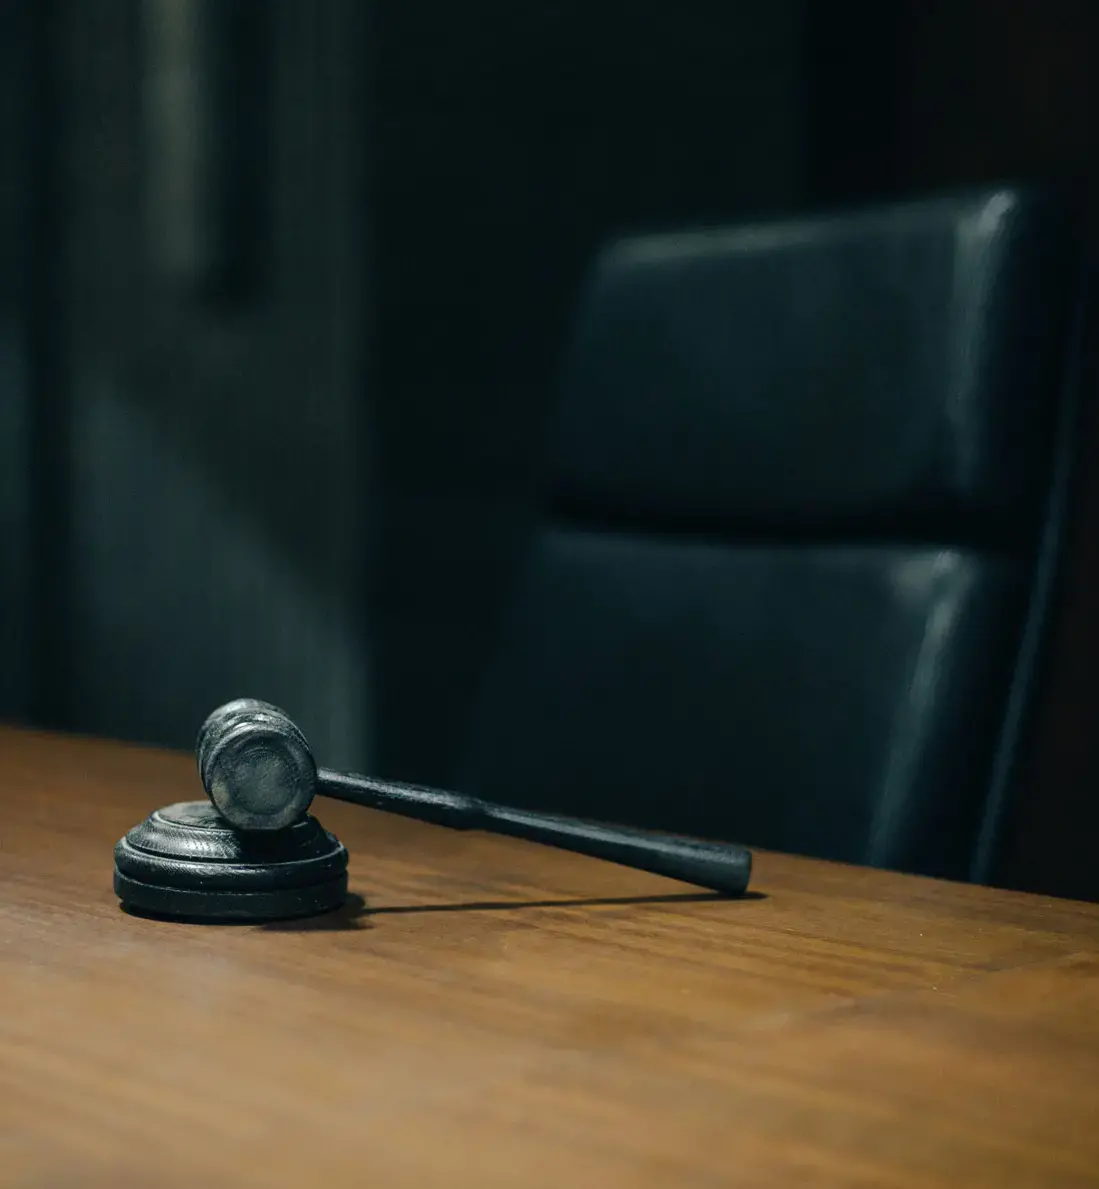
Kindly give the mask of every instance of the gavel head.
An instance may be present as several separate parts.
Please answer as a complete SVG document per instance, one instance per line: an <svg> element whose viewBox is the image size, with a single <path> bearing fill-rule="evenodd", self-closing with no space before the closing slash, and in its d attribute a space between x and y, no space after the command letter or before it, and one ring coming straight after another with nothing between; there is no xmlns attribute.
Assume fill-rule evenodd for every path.
<svg viewBox="0 0 1099 1189"><path fill-rule="evenodd" d="M212 712L201 726L196 743L196 756L202 785L220 815L241 830L278 830L292 825L306 813L316 792L317 772L312 752L303 734L285 712L270 703L246 698L228 702Z"/></svg>

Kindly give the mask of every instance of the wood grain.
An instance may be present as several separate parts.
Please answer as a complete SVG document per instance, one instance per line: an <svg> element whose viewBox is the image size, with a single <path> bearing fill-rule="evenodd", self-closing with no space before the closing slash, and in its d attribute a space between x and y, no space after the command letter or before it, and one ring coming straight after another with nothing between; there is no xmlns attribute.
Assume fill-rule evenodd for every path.
<svg viewBox="0 0 1099 1189"><path fill-rule="evenodd" d="M141 920L121 913L111 890L112 843L152 807L200 794L190 758L101 742L0 730L0 1184L6 1187L345 1186L600 1186L1043 1186L1099 1185L1099 907L771 855L758 855L753 898L726 902L656 877L502 838L452 833L338 803L317 803L317 816L351 848L353 901L342 915L291 925L204 928Z"/></svg>

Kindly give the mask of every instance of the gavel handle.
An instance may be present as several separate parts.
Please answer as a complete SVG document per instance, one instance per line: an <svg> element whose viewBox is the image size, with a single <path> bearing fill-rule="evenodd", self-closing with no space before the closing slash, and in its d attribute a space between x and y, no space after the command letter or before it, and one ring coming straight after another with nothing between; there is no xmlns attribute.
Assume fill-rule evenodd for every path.
<svg viewBox="0 0 1099 1189"><path fill-rule="evenodd" d="M513 808L447 791L322 769L318 773L318 794L454 829L477 829L533 841L657 874L732 896L742 895L748 887L752 863L750 850L735 844L716 843Z"/></svg>

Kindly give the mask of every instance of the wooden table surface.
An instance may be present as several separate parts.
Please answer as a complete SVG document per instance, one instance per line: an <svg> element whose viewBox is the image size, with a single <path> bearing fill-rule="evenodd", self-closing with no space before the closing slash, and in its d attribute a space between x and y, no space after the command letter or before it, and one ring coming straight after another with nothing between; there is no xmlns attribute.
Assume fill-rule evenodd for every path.
<svg viewBox="0 0 1099 1189"><path fill-rule="evenodd" d="M750 899L722 901L659 878L511 840L451 832L321 800L315 812L351 849L353 899L344 914L292 925L199 927L137 919L121 912L111 889L113 843L159 804L201 795L190 758L132 747L0 730L0 1185L57 1189L192 1187L460 1187L927 1186L1099 1186L1099 907L761 854Z"/></svg>

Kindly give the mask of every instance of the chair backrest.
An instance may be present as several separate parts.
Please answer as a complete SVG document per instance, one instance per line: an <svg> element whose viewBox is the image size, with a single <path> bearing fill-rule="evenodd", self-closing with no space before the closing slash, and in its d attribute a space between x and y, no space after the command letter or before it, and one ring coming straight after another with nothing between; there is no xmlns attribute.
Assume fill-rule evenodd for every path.
<svg viewBox="0 0 1099 1189"><path fill-rule="evenodd" d="M1080 251L1062 206L1044 191L1007 187L770 224L632 239L609 247L594 266L565 374L547 511L486 679L461 784L470 791L521 804L743 841L753 845L935 874L981 877L1009 793L1048 615L1074 430L1073 325L1079 303Z"/></svg>

